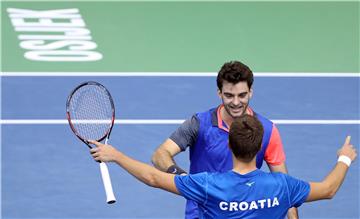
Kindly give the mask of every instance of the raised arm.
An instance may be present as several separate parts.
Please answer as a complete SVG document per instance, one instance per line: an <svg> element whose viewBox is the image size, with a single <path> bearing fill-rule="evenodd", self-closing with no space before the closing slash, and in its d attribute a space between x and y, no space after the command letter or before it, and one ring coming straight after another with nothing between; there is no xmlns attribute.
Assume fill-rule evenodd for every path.
<svg viewBox="0 0 360 219"><path fill-rule="evenodd" d="M351 145L350 140L350 136L347 136L344 144L338 151L338 156L339 158L337 164L324 180L321 182L310 182L310 192L308 197L306 201L308 202L313 201L324 199L331 199L336 193L340 187L345 178L348 169L352 161L354 161L357 155L355 148Z"/></svg>
<svg viewBox="0 0 360 219"><path fill-rule="evenodd" d="M175 175L163 172L149 165L133 159L127 156L110 145L106 145L95 141L91 141L92 144L96 145L96 148L92 148L90 151L94 159L94 160L104 162L114 162L116 163L140 181L152 187L160 188L167 191L177 194L179 194L175 184L174 179Z"/></svg>

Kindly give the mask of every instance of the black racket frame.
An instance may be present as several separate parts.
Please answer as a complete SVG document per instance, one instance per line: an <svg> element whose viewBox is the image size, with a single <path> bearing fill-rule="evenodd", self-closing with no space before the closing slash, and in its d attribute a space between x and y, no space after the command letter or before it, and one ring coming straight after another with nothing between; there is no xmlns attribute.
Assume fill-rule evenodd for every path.
<svg viewBox="0 0 360 219"><path fill-rule="evenodd" d="M88 85L98 86L104 90L107 94L109 98L111 104L112 112L112 116L111 125L109 129L104 135L104 136L99 139L92 139L99 142L105 139L105 138L109 138L111 132L114 125L115 117L115 107L113 99L110 93L107 88L103 85L95 81L87 81L82 83L75 88L73 90L70 94L67 99L66 106L66 111L67 119L72 130L75 135L91 149L92 147L88 141L79 135L71 121L71 116L69 106L70 108L70 102L74 94L81 88Z"/></svg>

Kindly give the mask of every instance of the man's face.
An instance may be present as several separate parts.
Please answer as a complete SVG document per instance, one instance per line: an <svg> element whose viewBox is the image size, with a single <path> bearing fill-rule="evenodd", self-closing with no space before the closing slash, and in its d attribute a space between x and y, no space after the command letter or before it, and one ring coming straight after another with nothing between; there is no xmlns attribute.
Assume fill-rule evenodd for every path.
<svg viewBox="0 0 360 219"><path fill-rule="evenodd" d="M245 113L247 108L249 104L249 100L251 99L252 95L252 89L249 89L248 85L247 85L246 81L235 84L224 81L223 84L222 91L218 90L218 94L222 101L227 114L233 118L239 117L240 116Z"/></svg>

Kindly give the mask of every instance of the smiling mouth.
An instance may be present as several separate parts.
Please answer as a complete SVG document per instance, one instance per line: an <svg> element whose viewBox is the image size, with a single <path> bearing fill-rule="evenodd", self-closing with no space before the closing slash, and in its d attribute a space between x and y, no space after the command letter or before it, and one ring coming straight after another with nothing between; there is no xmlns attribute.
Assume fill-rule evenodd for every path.
<svg viewBox="0 0 360 219"><path fill-rule="evenodd" d="M240 107L229 107L234 111L240 111L244 108L242 106Z"/></svg>

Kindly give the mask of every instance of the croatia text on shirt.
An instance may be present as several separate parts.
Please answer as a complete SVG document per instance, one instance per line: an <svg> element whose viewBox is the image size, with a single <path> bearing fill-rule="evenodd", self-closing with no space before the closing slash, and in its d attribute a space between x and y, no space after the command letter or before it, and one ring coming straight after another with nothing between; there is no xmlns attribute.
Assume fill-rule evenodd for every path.
<svg viewBox="0 0 360 219"><path fill-rule="evenodd" d="M228 202L224 201L219 202L219 206L220 210L225 211L244 211L261 209L268 208L272 208L280 205L280 204L277 197L271 199L270 198L266 199L255 200L250 202L243 201L239 202L235 201Z"/></svg>

